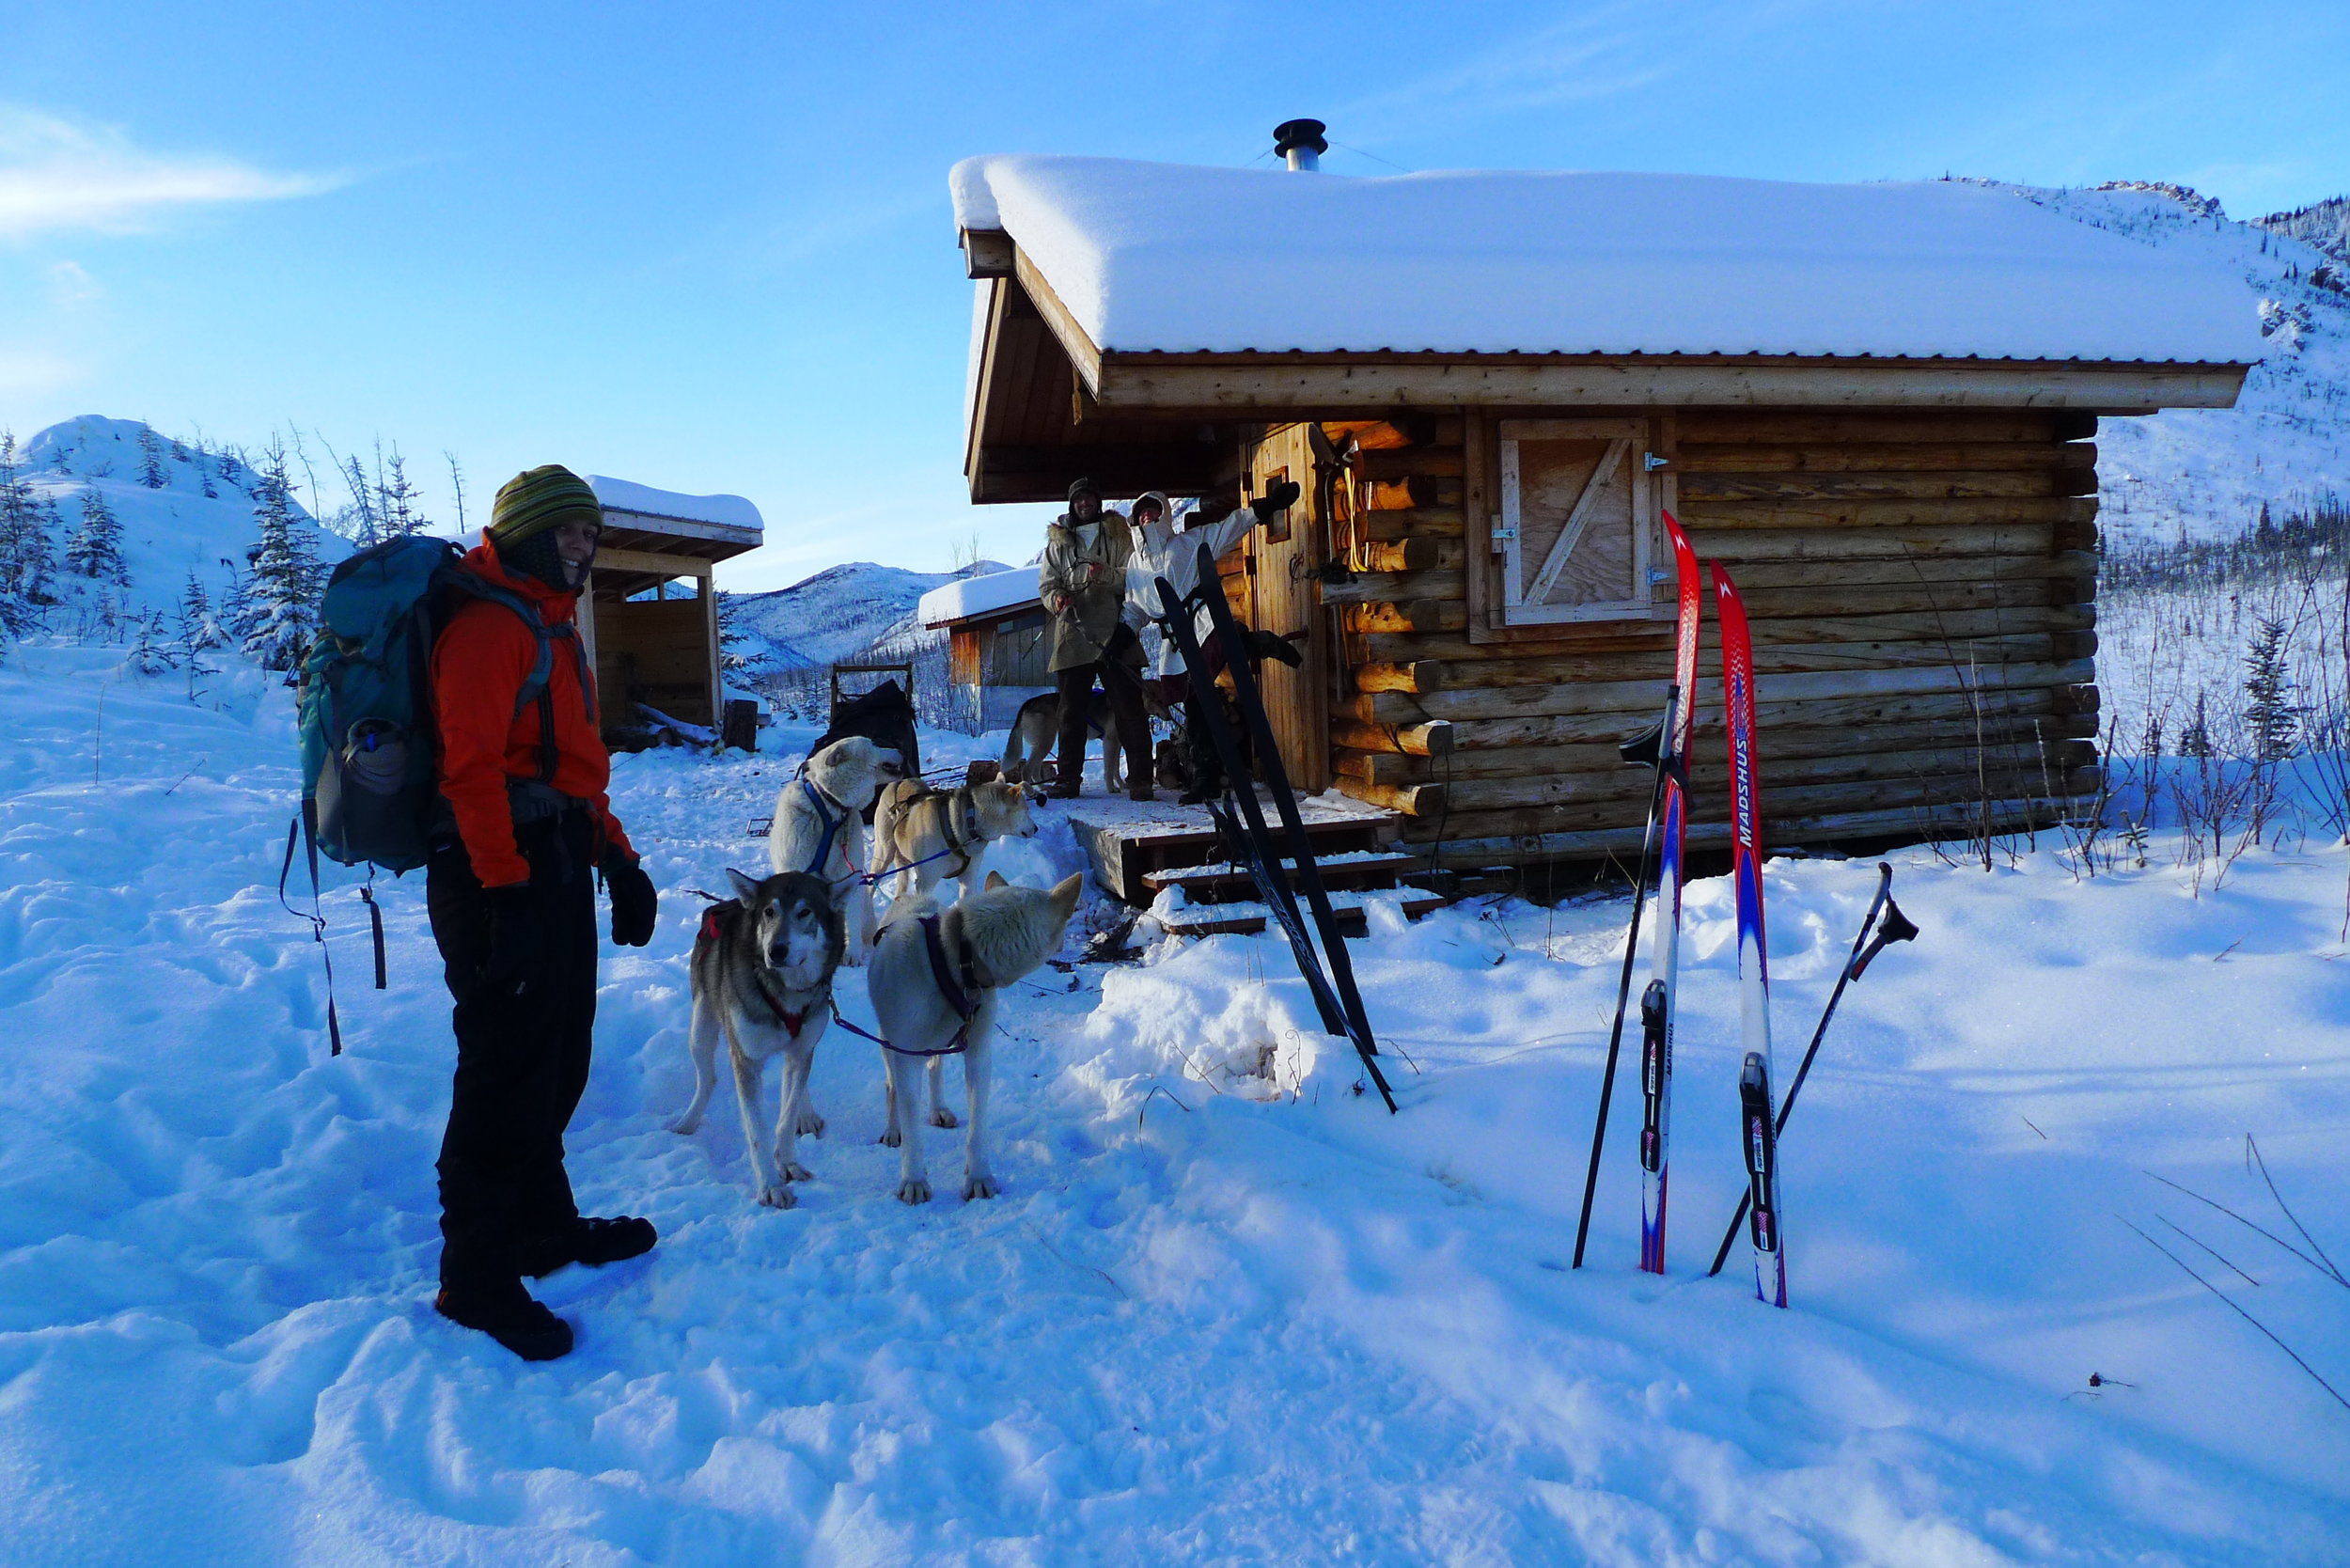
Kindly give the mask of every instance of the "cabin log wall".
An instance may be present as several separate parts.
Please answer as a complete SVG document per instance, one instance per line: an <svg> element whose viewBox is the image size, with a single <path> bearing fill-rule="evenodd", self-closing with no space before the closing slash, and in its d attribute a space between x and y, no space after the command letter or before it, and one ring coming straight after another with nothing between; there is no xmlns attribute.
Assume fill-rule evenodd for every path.
<svg viewBox="0 0 2350 1568"><path fill-rule="evenodd" d="M1701 557L1720 560L1738 579L1754 628L1765 844L1929 833L2048 826L2075 813L2098 783L2095 600L2097 500L2093 416L2008 412L1782 413L1681 409L1651 419L1672 509ZM1595 857L1637 848L1649 791L1647 775L1621 765L1614 745L1653 721L1671 666L1670 583L1660 586L1654 618L1513 630L1495 641L1479 579L1496 485L1490 425L1421 416L1415 425L1325 424L1335 443L1353 432L1364 447L1355 580L1323 590L1340 643L1330 698L1331 782L1347 794L1406 813L1403 837L1454 866ZM1702 622L1690 839L1700 847L1728 842L1726 750L1716 624L1710 601Z"/></svg>

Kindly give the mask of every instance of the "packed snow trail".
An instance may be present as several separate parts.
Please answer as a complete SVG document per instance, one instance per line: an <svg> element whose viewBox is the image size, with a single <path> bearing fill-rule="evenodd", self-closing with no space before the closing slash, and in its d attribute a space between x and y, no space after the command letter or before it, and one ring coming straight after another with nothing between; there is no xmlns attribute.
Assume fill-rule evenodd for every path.
<svg viewBox="0 0 2350 1568"><path fill-rule="evenodd" d="M241 664L193 704L180 677L125 678L119 651L29 647L0 676L0 1497L10 1564L1348 1561L1414 1563L2344 1561L2350 1430L2320 1390L2110 1217L2183 1223L2263 1278L2248 1304L2323 1372L2350 1372L2342 1295L2146 1183L2140 1166L2243 1204L2239 1133L2258 1131L2281 1185L2330 1247L2350 1197L2350 1002L2339 943L2343 853L2247 856L2222 890L2192 901L2166 870L2078 883L2048 855L1986 875L1904 857L1901 896L1929 933L1853 988L1783 1157L1805 1214L1796 1309L1763 1311L1739 1281L1635 1273L1635 1161L1610 1162L1591 1267L1568 1273L1577 1170L1620 949L1621 904L1465 906L1412 925L1380 906L1357 960L1405 1108L1392 1119L1361 1095L1345 1043L1320 1037L1277 938L1219 938L1014 988L997 1063L1001 1200L899 1205L871 1047L836 1036L819 1050L815 1101L832 1121L792 1212L757 1207L733 1117L682 1139L662 1127L687 1097L684 957L703 889L762 852L753 836L807 731L747 761L650 753L619 763L616 799L666 900L652 948L607 954L597 1067L570 1144L584 1207L650 1215L665 1239L650 1258L544 1282L581 1337L568 1360L530 1367L429 1310L437 1243L431 1173L452 1048L418 888L388 885L392 989L368 990L364 914L347 874L329 891L349 1053L326 1058L317 949L274 892L293 771L290 703ZM1680 997L1676 1205L1709 1231L1735 1202L1735 989L1729 886L1690 884ZM1768 867L1780 1006L1815 1011L1875 880L1872 864L1776 861ZM1030 883L1074 864L1058 823L998 862ZM869 1024L860 976L846 973L843 1006ZM2086 1395L2092 1370L2138 1386Z"/></svg>

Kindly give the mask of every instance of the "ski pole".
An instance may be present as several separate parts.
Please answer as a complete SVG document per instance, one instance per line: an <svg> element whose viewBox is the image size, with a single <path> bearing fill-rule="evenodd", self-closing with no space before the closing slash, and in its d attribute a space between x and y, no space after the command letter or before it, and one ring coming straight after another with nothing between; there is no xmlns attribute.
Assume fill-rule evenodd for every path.
<svg viewBox="0 0 2350 1568"><path fill-rule="evenodd" d="M1666 779L1666 756L1679 692L1677 683L1668 686L1664 717L1653 733L1645 732L1620 747L1620 754L1628 764L1652 763L1656 769L1636 881L1635 898L1625 949L1582 1200L1572 1266L1578 1269L1582 1264L1617 1068L1659 813Z"/></svg>
<svg viewBox="0 0 2350 1568"><path fill-rule="evenodd" d="M1841 972L1793 1081L1778 1108L1773 1137L1783 1133L1796 1097L1810 1069L1846 984L1860 978L1871 962L1888 944L1915 939L1919 930L1904 917L1888 893L1893 873L1889 863L1880 863L1880 883ZM1709 1278L1720 1273L1752 1200L1751 1191L1743 1195L1708 1273ZM1869 940L1872 926L1877 930L1873 942Z"/></svg>

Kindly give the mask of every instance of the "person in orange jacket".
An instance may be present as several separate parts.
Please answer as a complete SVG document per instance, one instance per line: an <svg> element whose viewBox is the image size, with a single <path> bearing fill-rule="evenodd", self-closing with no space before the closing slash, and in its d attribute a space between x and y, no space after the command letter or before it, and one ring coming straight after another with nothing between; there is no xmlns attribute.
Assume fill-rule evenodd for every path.
<svg viewBox="0 0 2350 1568"><path fill-rule="evenodd" d="M428 862L427 908L452 996L457 1055L449 1118L438 1162L444 1243L436 1309L452 1321L485 1332L527 1360L552 1359L571 1350L573 1333L521 1283L572 1262L601 1264L647 1252L658 1237L647 1219L581 1217L564 1167L563 1136L588 1080L598 974L593 873L602 870L612 902L612 939L634 947L650 941L658 898L607 798L610 760L600 735L594 682L573 619L603 520L594 491L566 468L547 464L516 477L498 491L492 524L463 564L501 598L464 598L434 642L431 670L446 816Z"/></svg>

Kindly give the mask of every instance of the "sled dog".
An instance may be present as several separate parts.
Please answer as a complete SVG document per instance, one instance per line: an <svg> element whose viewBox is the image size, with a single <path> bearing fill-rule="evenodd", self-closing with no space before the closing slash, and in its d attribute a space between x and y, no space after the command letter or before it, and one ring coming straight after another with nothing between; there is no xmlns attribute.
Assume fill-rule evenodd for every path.
<svg viewBox="0 0 2350 1568"><path fill-rule="evenodd" d="M1057 745L1059 702L1056 693L1044 693L1026 700L1016 713L1001 760L1001 776L1009 782L1045 785L1055 782L1056 767L1048 759ZM1123 788L1120 749L1115 714L1104 694L1096 688L1086 698L1086 734L1102 738L1105 789L1115 792Z"/></svg>
<svg viewBox="0 0 2350 1568"><path fill-rule="evenodd" d="M895 893L929 893L942 878L954 878L960 883L960 897L967 899L980 889L988 845L1001 839L1032 837L1038 830L1026 791L1019 784L994 782L962 786L948 792L932 791L918 780L902 780L885 789L876 813L871 874L876 884L895 870Z"/></svg>
<svg viewBox="0 0 2350 1568"><path fill-rule="evenodd" d="M784 786L777 798L769 833L770 865L775 872L795 871L814 874L829 884L836 907L843 913L848 943L844 961L854 966L863 964L874 936L874 906L861 876L869 855L864 812L874 804L882 789L898 776L900 753L854 735L836 742L808 758L798 777Z"/></svg>
<svg viewBox="0 0 2350 1568"><path fill-rule="evenodd" d="M953 1127L956 1120L940 1103L943 1056L962 1054L967 1105L964 1199L994 1198L999 1190L985 1152L986 1111L998 988L1029 974L1058 949L1082 890L1082 874L1073 874L1048 892L1010 885L990 872L983 889L943 910L918 893L893 902L868 971L869 993L883 1037L890 1043L882 1051L889 1109L883 1143L901 1149L900 1200L910 1204L929 1201L932 1192L921 1152L915 1082L916 1063L927 1061L933 1126Z"/></svg>
<svg viewBox="0 0 2350 1568"><path fill-rule="evenodd" d="M808 1085L813 1055L831 1017L833 978L843 955L843 922L829 887L813 874L789 870L759 881L728 868L735 899L715 903L707 912L690 959L692 1006L689 1050L697 1079L690 1105L670 1129L689 1135L700 1126L717 1081L716 1057L722 1034L730 1059L745 1140L761 1203L778 1209L794 1205L789 1183L811 1178L796 1158L797 1136L821 1137L826 1124L809 1102ZM756 1121L765 1063L780 1054L784 1062L779 1111L771 1152Z"/></svg>

